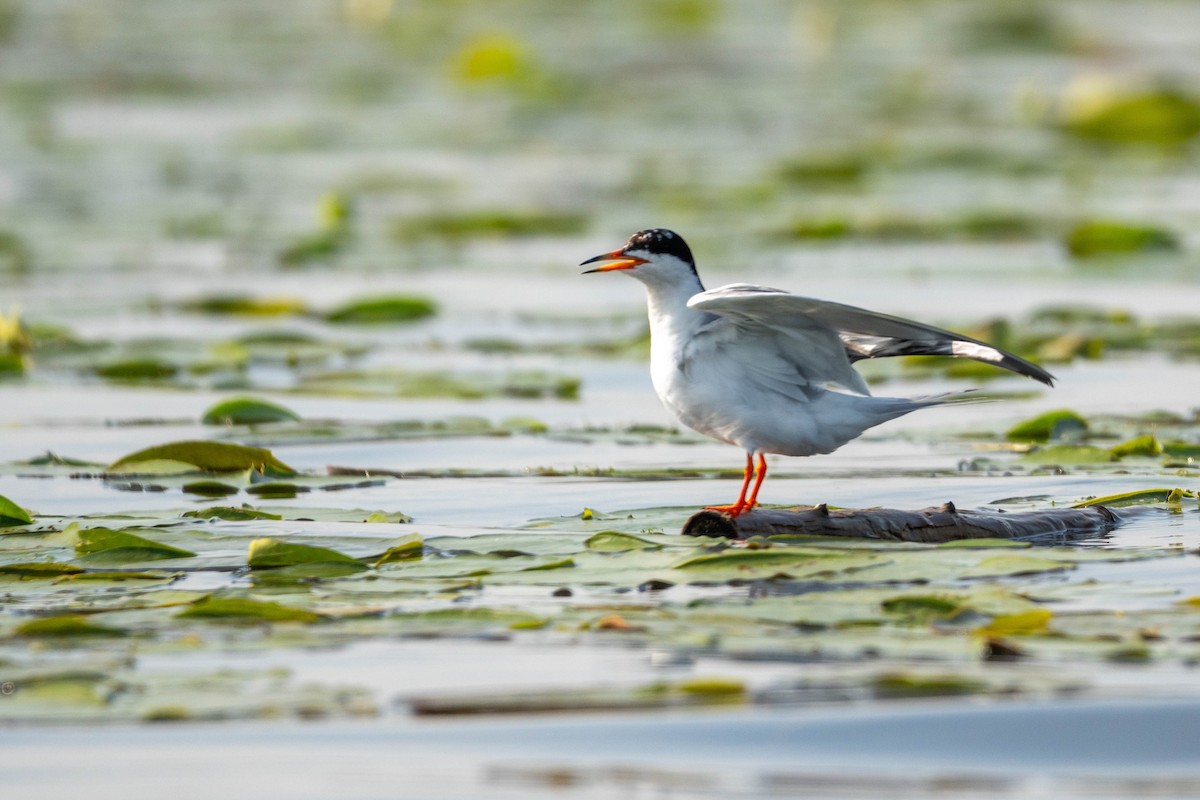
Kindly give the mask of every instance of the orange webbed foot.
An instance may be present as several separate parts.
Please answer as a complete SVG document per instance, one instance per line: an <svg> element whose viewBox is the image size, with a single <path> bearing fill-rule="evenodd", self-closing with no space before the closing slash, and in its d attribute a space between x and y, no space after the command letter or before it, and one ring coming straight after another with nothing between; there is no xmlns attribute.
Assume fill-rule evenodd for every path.
<svg viewBox="0 0 1200 800"><path fill-rule="evenodd" d="M751 510L757 503L752 504L747 502L726 505L710 506L704 507L704 510L708 510L726 514L732 517L736 517Z"/></svg>

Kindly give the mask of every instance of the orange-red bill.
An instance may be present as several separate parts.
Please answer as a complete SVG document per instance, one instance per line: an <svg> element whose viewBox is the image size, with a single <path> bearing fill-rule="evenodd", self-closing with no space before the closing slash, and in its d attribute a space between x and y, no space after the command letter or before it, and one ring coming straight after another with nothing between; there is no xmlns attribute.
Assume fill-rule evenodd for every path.
<svg viewBox="0 0 1200 800"><path fill-rule="evenodd" d="M581 262L581 266L592 263L604 261L609 262L593 269L585 271L585 274L597 272L604 272L618 270L630 269L646 262L646 260L628 255L619 249L611 252L599 255Z"/></svg>

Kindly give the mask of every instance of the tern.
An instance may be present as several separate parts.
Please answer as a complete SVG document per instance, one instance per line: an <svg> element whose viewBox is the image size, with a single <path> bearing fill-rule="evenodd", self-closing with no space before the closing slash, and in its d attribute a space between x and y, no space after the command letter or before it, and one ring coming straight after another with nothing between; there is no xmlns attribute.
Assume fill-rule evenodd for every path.
<svg viewBox="0 0 1200 800"><path fill-rule="evenodd" d="M704 290L690 249L681 236L667 229L647 229L632 235L623 247L588 259L580 265L607 262L583 274L622 271L642 282L646 288L651 338L651 377L660 401L682 424L714 439L741 447L747 455L741 490L734 504L706 507L735 517L754 507L767 472L766 454L805 456L832 452L870 428L922 408L952 402L959 394L913 399L874 396L853 363L866 358L912 355L960 356L992 364L1052 386L1055 377L1037 365L978 340L932 326L847 305L799 296L777 289L741 283Z"/></svg>

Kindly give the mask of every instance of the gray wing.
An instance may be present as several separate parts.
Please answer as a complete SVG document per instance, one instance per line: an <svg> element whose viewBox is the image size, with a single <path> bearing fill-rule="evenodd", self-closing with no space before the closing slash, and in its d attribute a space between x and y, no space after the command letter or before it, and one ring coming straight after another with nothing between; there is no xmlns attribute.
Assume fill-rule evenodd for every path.
<svg viewBox="0 0 1200 800"><path fill-rule="evenodd" d="M860 359L907 355L933 355L965 357L1000 367L1052 386L1054 378L1050 373L1033 363L976 339L924 324L847 305L798 296L779 290L746 284L733 284L694 295L687 306L732 319L738 326L805 331L810 337L813 331L826 330L836 336L843 346L847 369L857 375L848 365ZM854 388L837 378L826 379Z"/></svg>

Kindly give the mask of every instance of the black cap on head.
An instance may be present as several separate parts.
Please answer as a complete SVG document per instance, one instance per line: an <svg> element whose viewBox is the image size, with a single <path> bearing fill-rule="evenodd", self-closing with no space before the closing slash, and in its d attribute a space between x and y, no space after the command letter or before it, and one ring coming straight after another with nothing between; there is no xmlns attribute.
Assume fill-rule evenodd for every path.
<svg viewBox="0 0 1200 800"><path fill-rule="evenodd" d="M670 230L658 228L643 230L630 237L624 249L628 251L635 250L647 251L653 254L665 254L675 256L686 263L694 266L694 260L690 249L682 237Z"/></svg>

